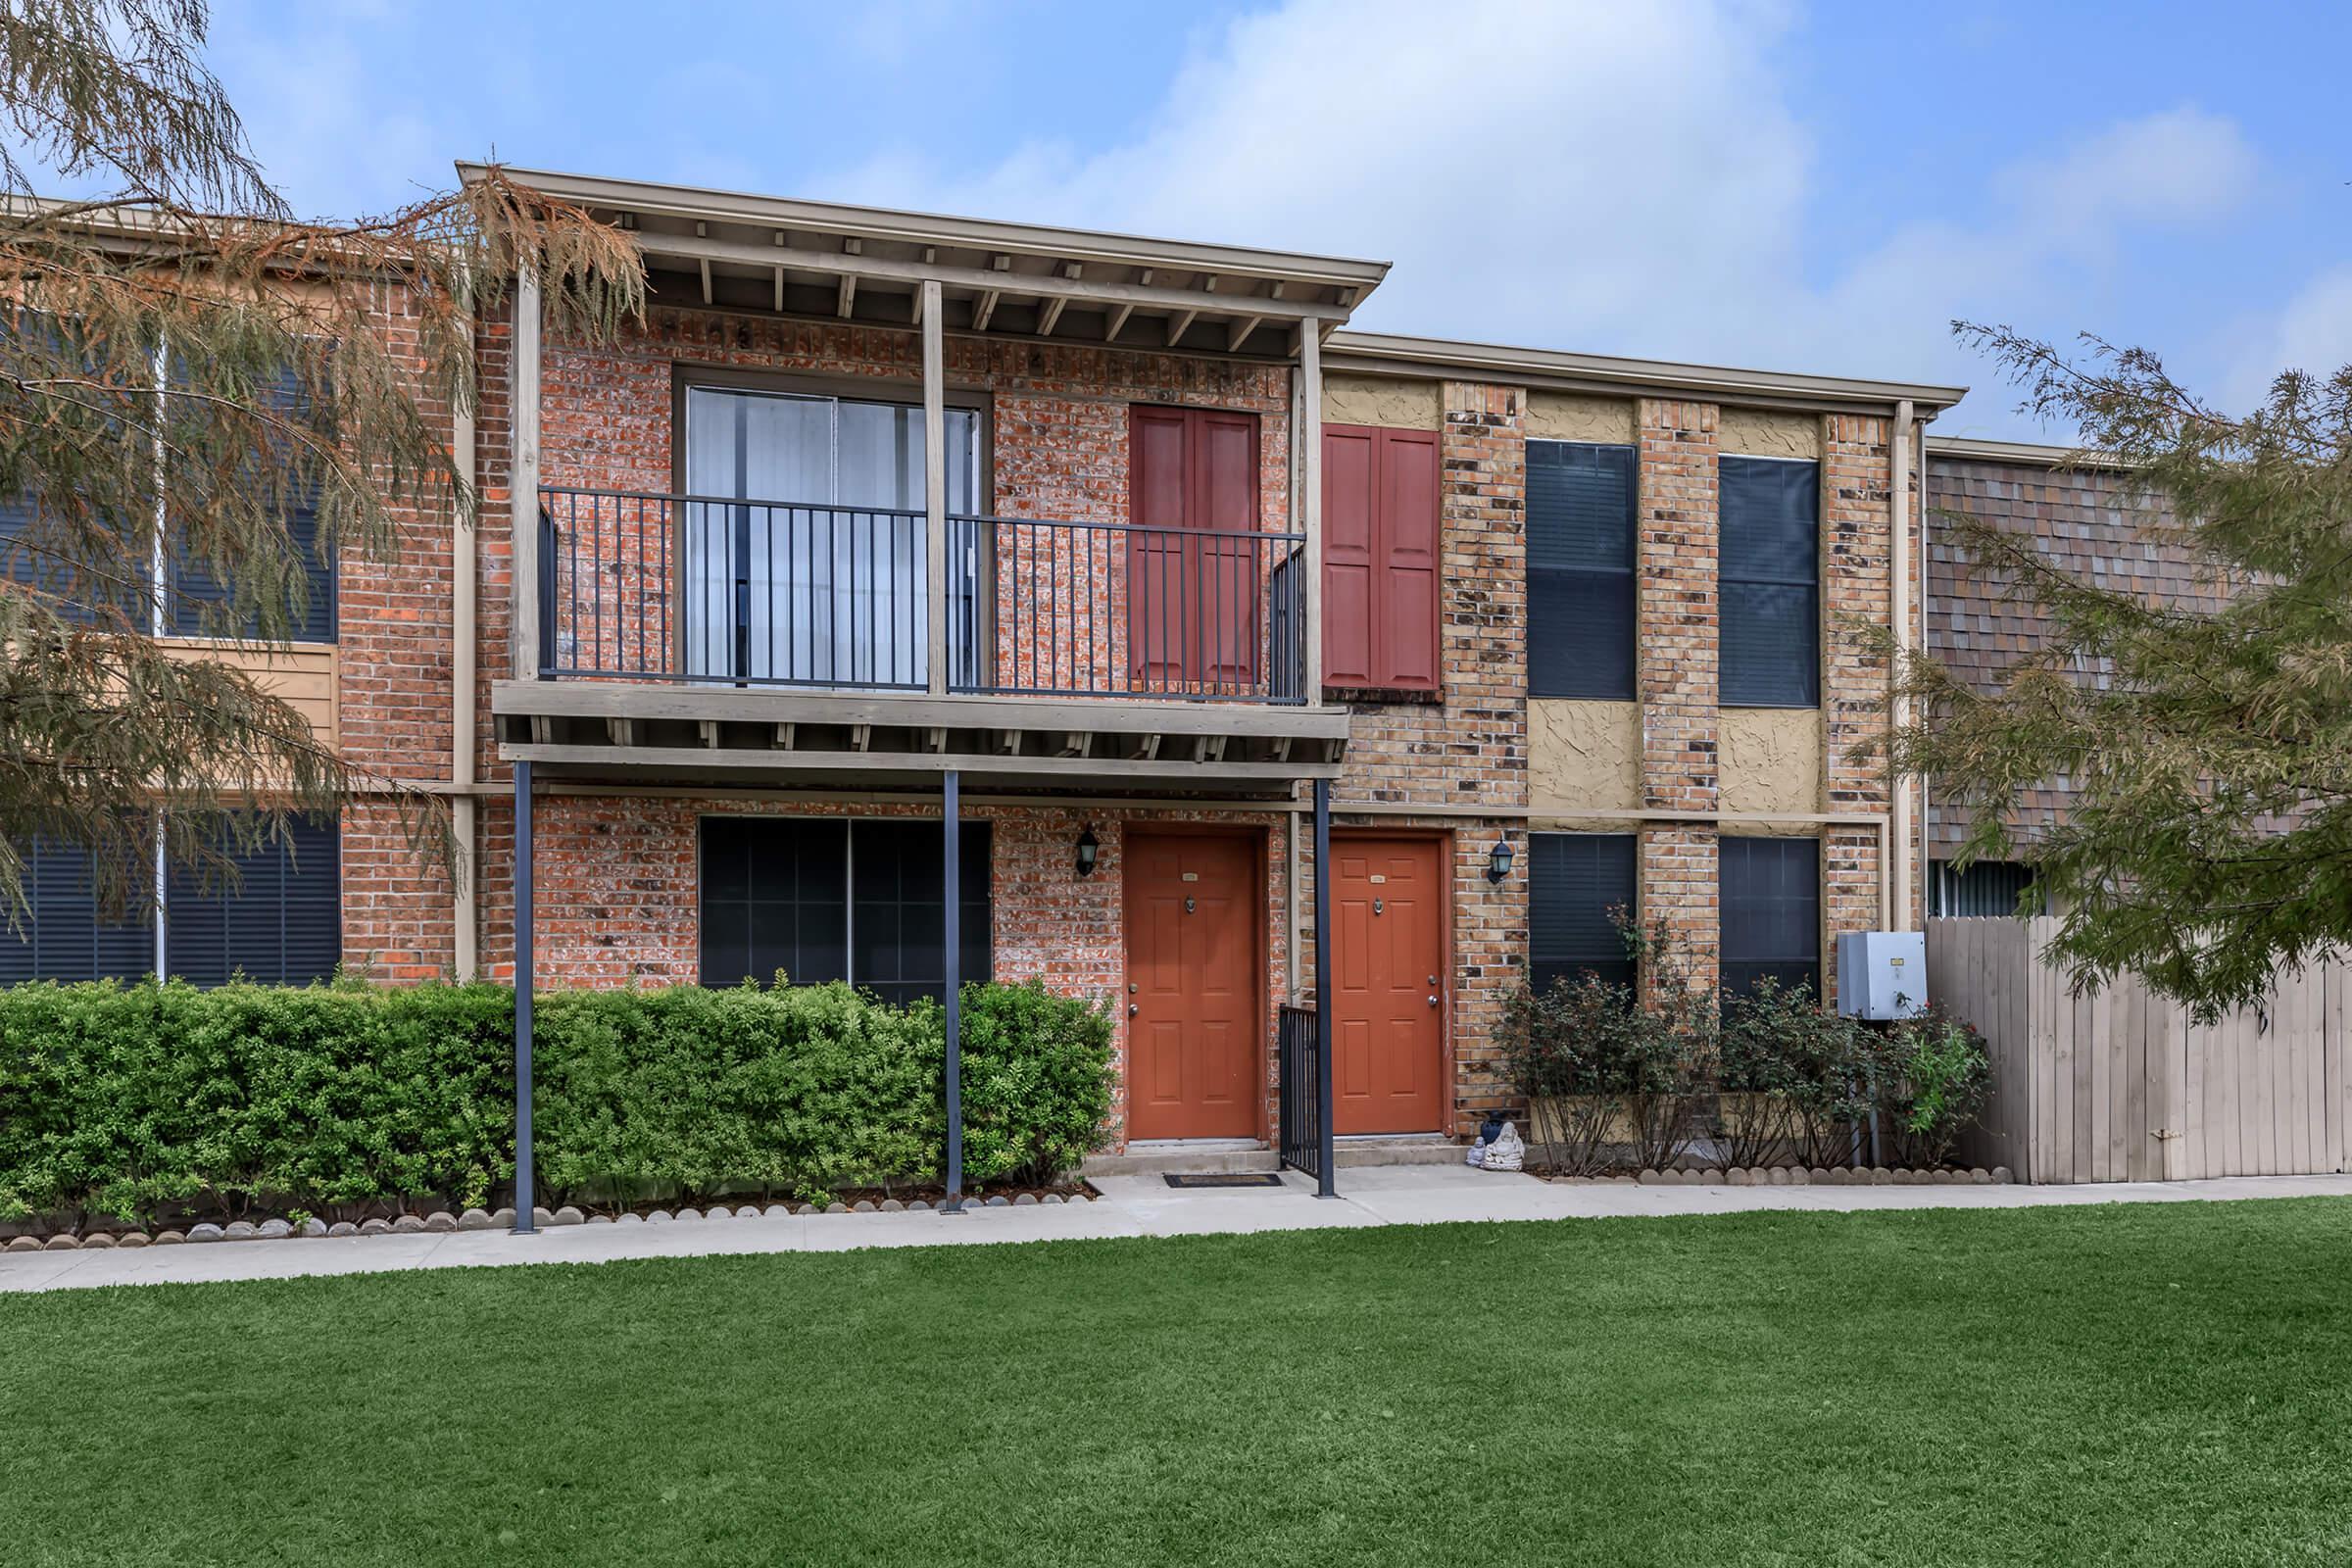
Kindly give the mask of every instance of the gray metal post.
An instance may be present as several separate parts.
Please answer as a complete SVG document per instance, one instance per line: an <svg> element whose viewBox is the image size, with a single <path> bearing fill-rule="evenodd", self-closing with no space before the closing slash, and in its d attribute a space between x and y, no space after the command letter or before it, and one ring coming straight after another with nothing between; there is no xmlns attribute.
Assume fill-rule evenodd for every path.
<svg viewBox="0 0 2352 1568"><path fill-rule="evenodd" d="M1332 1054L1333 1043L1329 884L1330 880L1330 808L1328 780L1317 778L1313 784L1315 884L1314 889L1314 960L1317 1048L1316 1093L1318 1141L1318 1198L1336 1198L1334 1157Z"/></svg>
<svg viewBox="0 0 2352 1568"><path fill-rule="evenodd" d="M515 1165L514 1233L531 1234L535 1232L532 1126L532 1012L534 974L534 925L533 903L534 864L531 762L518 760L514 765L514 1000L515 1094Z"/></svg>
<svg viewBox="0 0 2352 1568"><path fill-rule="evenodd" d="M959 895L959 771L951 768L944 773L943 830L944 875L943 942L945 951L945 1057L947 1140L947 1193L942 1212L957 1214L963 1213L959 1008L960 966Z"/></svg>

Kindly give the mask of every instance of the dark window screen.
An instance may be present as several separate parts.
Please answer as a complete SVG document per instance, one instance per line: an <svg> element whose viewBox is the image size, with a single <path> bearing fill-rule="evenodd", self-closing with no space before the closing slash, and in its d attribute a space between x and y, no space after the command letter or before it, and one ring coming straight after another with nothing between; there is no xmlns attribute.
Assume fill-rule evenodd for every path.
<svg viewBox="0 0 2352 1568"><path fill-rule="evenodd" d="M285 839L234 857L239 878L233 888L224 877L207 891L196 874L175 865L166 875L165 964L170 975L208 988L240 976L258 983L300 985L331 978L340 956L340 832L334 821L317 825L298 820L288 823ZM36 978L66 981L140 977L156 969L155 930L144 912L119 923L100 922L83 853L74 847L36 842L28 860L26 887L32 906L24 937L0 931L0 984Z"/></svg>
<svg viewBox="0 0 2352 1568"><path fill-rule="evenodd" d="M849 980L895 1004L939 993L945 981L942 830L936 819L847 820L713 817L703 821L702 982L714 987L738 984L747 977L768 984L780 971L792 984ZM992 972L989 825L965 821L960 832L960 972L966 980L986 980Z"/></svg>
<svg viewBox="0 0 2352 1568"><path fill-rule="evenodd" d="M1727 706L1800 708L1818 707L1820 672L1819 591L1819 469L1817 464L1727 456L1720 459L1720 701Z"/></svg>
<svg viewBox="0 0 2352 1568"><path fill-rule="evenodd" d="M296 497L286 510L285 521L290 541L286 580L275 587L261 584L258 589L285 607L290 640L306 642L332 642L337 635L335 574L332 564L318 559L316 494ZM177 635L195 636L220 632L224 628L206 625L207 611L230 596L207 563L192 559L175 545L170 555L169 627ZM259 400L296 422L309 420L311 407L289 371ZM251 623L226 630L251 634Z"/></svg>
<svg viewBox="0 0 2352 1568"><path fill-rule="evenodd" d="M223 879L207 891L194 873L173 866L166 878L166 955L171 975L201 986L217 986L237 977L263 984L303 985L330 979L340 958L340 831L335 821L318 824L297 820L288 822L284 838L236 857L239 877L233 889Z"/></svg>
<svg viewBox="0 0 2352 1568"><path fill-rule="evenodd" d="M108 978L137 978L155 968L155 933L143 914L122 923L101 923L83 851L76 847L35 840L27 856L23 884L30 906L22 916L21 932L0 927L0 984L41 979L67 982Z"/></svg>
<svg viewBox="0 0 2352 1568"><path fill-rule="evenodd" d="M1746 994L1762 976L1771 975L1786 989L1806 984L1817 998L1822 993L1819 841L1811 838L1724 837L1720 841L1721 978L1726 994Z"/></svg>
<svg viewBox="0 0 2352 1568"><path fill-rule="evenodd" d="M1631 447L1534 440L1527 443L1529 585L1528 637L1530 694L1537 697L1630 701L1635 697L1637 452Z"/></svg>
<svg viewBox="0 0 2352 1568"><path fill-rule="evenodd" d="M716 816L703 821L701 977L706 986L732 986L749 977L766 985L782 975L792 983L815 984L848 978L848 821Z"/></svg>
<svg viewBox="0 0 2352 1568"><path fill-rule="evenodd" d="M1632 985L1635 970L1611 912L1635 913L1637 844L1635 835L1531 834L1530 981L1538 991L1548 989L1556 976L1574 980L1588 971L1609 984Z"/></svg>

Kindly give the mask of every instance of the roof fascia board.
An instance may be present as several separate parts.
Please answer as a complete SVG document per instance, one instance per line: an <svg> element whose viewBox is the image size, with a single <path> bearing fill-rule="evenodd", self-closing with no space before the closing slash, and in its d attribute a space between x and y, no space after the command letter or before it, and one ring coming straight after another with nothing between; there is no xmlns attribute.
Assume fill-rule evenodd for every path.
<svg viewBox="0 0 2352 1568"><path fill-rule="evenodd" d="M1325 369L1395 375L1455 374L1463 378L1507 377L1517 384L1620 395L1660 392L1747 406L1837 407L1887 407L1908 399L1923 418L1959 401L1968 389L1961 387L1772 372L1341 330L1333 333L1325 345Z"/></svg>
<svg viewBox="0 0 2352 1568"><path fill-rule="evenodd" d="M1011 251L1061 260L1176 268L1227 275L1249 275L1368 290L1388 273L1390 263L1272 251L760 196L507 167L504 172L518 183L581 204L694 220L892 240L917 245L955 245L983 250ZM464 162L457 167L462 178L471 182L487 171L484 165Z"/></svg>

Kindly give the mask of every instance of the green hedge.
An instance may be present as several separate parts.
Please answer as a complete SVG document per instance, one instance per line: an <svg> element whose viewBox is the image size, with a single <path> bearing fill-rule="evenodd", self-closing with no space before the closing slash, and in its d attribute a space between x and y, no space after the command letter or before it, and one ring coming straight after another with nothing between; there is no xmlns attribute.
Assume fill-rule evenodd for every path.
<svg viewBox="0 0 2352 1568"><path fill-rule="evenodd" d="M147 984L24 985L0 990L0 1219L78 1214L139 1220L189 1211L343 1213L385 1203L485 1204L513 1182L512 992L501 986L195 988ZM535 1144L546 1200L595 1203L747 1193L814 1197L843 1185L938 1182L944 1171L944 1011L934 1001L900 1009L838 985L811 988L540 993L535 1011ZM965 1175L972 1184L1051 1181L1099 1145L1111 1104L1110 1023L1105 1008L1029 986L973 985L964 990Z"/></svg>

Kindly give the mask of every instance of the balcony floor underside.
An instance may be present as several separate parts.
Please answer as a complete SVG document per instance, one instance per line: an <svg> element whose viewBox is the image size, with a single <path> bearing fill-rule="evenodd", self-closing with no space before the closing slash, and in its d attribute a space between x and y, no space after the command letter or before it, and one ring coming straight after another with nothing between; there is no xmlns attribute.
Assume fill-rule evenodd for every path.
<svg viewBox="0 0 2352 1568"><path fill-rule="evenodd" d="M1122 701L826 692L574 681L503 681L492 687L502 758L530 760L546 774L622 780L853 789L933 784L953 768L974 789L1068 790L1258 800L1288 799L1300 781L1337 776L1347 742L1348 714L1335 709L1202 702Z"/></svg>

